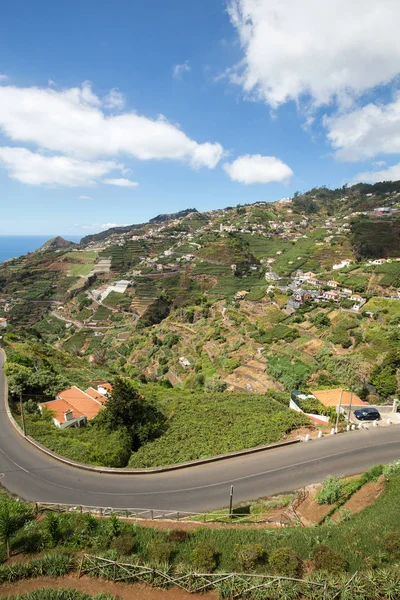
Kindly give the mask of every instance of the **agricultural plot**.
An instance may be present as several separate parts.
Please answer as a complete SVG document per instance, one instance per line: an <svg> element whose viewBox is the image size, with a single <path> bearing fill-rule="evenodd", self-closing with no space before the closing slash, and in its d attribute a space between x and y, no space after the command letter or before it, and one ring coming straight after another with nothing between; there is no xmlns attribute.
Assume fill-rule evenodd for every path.
<svg viewBox="0 0 400 600"><path fill-rule="evenodd" d="M133 454L129 463L131 467L146 467L177 463L279 441L292 430L303 425L309 425L309 419L291 410L268 395L259 396L246 394L224 393L205 394L201 393L185 393L180 391L167 393L161 404L167 402L170 394L169 408L172 414L167 431L159 439L144 445L137 453Z"/></svg>
<svg viewBox="0 0 400 600"><path fill-rule="evenodd" d="M376 266L375 273L381 275L379 282L380 285L386 287L400 287L400 262L395 262L393 263L384 263L386 264Z"/></svg>

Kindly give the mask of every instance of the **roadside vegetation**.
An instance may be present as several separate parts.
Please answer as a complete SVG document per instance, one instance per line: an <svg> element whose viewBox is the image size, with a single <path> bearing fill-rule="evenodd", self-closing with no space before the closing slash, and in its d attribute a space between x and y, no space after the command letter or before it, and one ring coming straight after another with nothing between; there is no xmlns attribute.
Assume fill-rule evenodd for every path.
<svg viewBox="0 0 400 600"><path fill-rule="evenodd" d="M400 529L397 511L397 501L400 490L399 462L369 471L360 477L366 482L383 475L385 479L384 490L371 505L362 511L335 522L328 520L314 527L293 527L277 529L210 528L182 529L157 529L127 522L115 516L101 519L89 514L45 512L43 516L37 514L34 507L9 498L4 493L0 497L0 514L5 522L22 507L27 518L16 527L9 538L11 554L22 554L27 558L15 564L10 563L0 567L0 582L15 582L21 579L46 575L56 577L78 569L78 556L83 552L114 561L135 564L142 564L173 576L177 573L183 574L195 571L204 573L235 572L272 575L309 579L313 581L327 581L328 585L338 586L329 598L339 593L340 587L354 575L355 587L343 588L343 599L366 597L398 598L399 585ZM109 567L104 563L97 573L112 580L117 575L123 578L123 570L111 563ZM316 590L308 592L292 583L290 598L320 598ZM348 494L360 484L360 480L349 481L342 488L341 493ZM146 582L155 585L166 585L153 572L153 578L149 576ZM4 528L0 532L4 561L6 557ZM361 589L370 596L359 596ZM330 482L321 488L326 490ZM271 598L261 594L260 598Z"/></svg>

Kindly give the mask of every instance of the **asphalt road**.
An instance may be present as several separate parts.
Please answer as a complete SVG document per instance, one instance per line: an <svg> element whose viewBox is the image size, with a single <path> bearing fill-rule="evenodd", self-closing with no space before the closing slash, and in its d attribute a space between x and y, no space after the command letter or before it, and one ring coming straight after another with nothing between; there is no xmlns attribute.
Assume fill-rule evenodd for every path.
<svg viewBox="0 0 400 600"><path fill-rule="evenodd" d="M10 422L5 408L5 377L0 365L0 483L8 489L26 499L36 501L118 508L136 508L182 511L204 511L228 506L230 486L234 484L234 502L242 501L291 490L322 480L328 475L347 475L360 472L375 464L388 462L400 458L400 426L395 426L348 433L277 449L166 473L135 475L106 474L90 472L66 465L44 454L23 439Z"/></svg>

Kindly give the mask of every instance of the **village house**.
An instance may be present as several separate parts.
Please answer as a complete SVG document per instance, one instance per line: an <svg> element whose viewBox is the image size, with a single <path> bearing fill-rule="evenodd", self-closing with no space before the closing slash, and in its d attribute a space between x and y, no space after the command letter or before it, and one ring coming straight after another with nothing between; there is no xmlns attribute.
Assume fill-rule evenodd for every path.
<svg viewBox="0 0 400 600"><path fill-rule="evenodd" d="M7 318L3 317L1 318L0 319L0 328L6 328L7 326Z"/></svg>
<svg viewBox="0 0 400 600"><path fill-rule="evenodd" d="M320 281L315 277L310 277L307 282L309 284L314 286L318 286L320 283Z"/></svg>
<svg viewBox="0 0 400 600"><path fill-rule="evenodd" d="M374 265L381 265L385 263L386 261L386 259L384 258L379 258L381 259L377 259L373 260L371 264Z"/></svg>
<svg viewBox="0 0 400 600"><path fill-rule="evenodd" d="M340 285L340 283L334 280L329 280L327 283L328 286L335 289L339 287Z"/></svg>
<svg viewBox="0 0 400 600"><path fill-rule="evenodd" d="M70 427L79 427L86 424L87 421L93 419L103 408L108 399L100 390L105 388L98 387L97 389L90 387L85 392L76 386L71 387L58 393L55 400L39 404L39 410L48 409L53 413L53 422L57 428L64 429ZM110 384L102 384L109 386L111 388Z"/></svg>
<svg viewBox="0 0 400 600"><path fill-rule="evenodd" d="M359 302L363 300L362 296L356 293L352 294L350 300L357 302Z"/></svg>
<svg viewBox="0 0 400 600"><path fill-rule="evenodd" d="M347 288L342 288L339 290L341 294L348 296L351 296L353 292L352 291L351 289Z"/></svg>
<svg viewBox="0 0 400 600"><path fill-rule="evenodd" d="M339 294L336 292L332 290L333 291L327 291L323 293L323 298L328 301L332 301L337 302L339 301Z"/></svg>

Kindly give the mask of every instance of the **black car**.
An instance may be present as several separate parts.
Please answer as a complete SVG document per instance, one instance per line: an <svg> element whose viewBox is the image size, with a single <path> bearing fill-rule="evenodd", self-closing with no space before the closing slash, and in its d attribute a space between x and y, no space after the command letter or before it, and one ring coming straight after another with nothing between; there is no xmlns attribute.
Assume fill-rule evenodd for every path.
<svg viewBox="0 0 400 600"><path fill-rule="evenodd" d="M354 411L354 416L359 420L379 420L381 417L379 412L376 408L370 407L366 407L364 408L358 409Z"/></svg>

